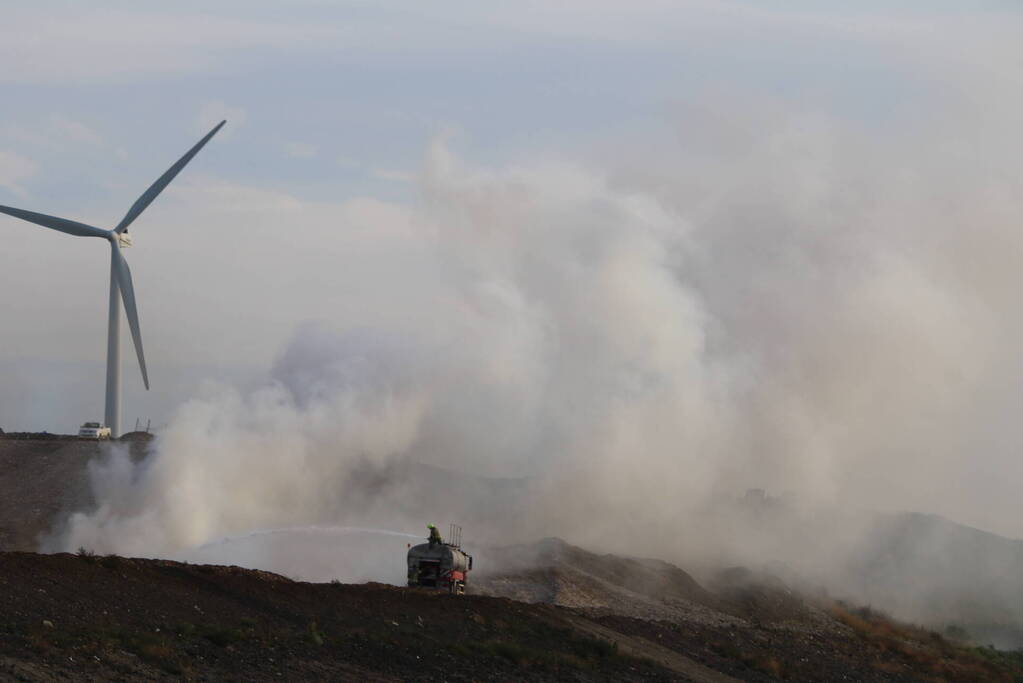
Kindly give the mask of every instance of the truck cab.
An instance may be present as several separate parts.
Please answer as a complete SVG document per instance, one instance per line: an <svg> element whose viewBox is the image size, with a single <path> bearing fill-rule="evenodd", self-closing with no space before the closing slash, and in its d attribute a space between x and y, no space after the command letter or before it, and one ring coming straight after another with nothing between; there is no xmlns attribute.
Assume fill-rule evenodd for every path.
<svg viewBox="0 0 1023 683"><path fill-rule="evenodd" d="M102 425L98 422L86 422L81 427L77 436L82 439L99 440L107 440L111 438L111 429Z"/></svg>

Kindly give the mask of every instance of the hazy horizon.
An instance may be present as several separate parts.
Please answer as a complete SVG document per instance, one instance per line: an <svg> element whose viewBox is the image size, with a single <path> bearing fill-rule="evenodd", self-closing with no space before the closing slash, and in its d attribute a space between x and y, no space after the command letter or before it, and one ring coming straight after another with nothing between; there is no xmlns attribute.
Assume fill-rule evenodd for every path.
<svg viewBox="0 0 1023 683"><path fill-rule="evenodd" d="M58 2L10 10L0 31L5 113L0 123L0 203L112 227L144 188L222 117L229 124L133 226L132 264L153 390L145 393L125 336L123 425L166 425L154 465L135 475L112 470L98 488L106 505L78 529L116 544L149 543L157 551L269 525L328 522L330 499L358 462L411 457L480 474L549 477L578 473L579 499L560 501L556 514L582 520L595 499L610 518L683 516L713 496L756 487L834 506L928 512L1015 538L1023 537L1019 405L1023 395L1023 318L1014 305L1023 277L1023 178L1021 9L993 1L965 10L952 3L794 3L783 9L750 2L529 3L488 9L473 3L340 2L183 4L157 10L117 1L86 8ZM77 239L3 216L0 220L0 429L65 432L102 414L108 262L100 241Z"/></svg>

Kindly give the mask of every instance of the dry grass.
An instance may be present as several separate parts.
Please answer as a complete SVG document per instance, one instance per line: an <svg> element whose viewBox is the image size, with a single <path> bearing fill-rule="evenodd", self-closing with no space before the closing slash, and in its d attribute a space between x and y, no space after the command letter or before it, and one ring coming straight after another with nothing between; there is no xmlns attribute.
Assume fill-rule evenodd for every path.
<svg viewBox="0 0 1023 683"><path fill-rule="evenodd" d="M880 670L894 674L903 664L931 676L937 681L951 680L960 681L1010 681L1023 679L1023 667L1011 659L998 660L981 656L977 649L955 644L937 633L914 625L900 622L881 612L868 607L852 608L839 601L827 610L833 618L850 628L879 655L875 665Z"/></svg>
<svg viewBox="0 0 1023 683"><path fill-rule="evenodd" d="M777 657L762 657L754 660L751 664L752 668L756 669L775 678L787 678L788 676L783 664Z"/></svg>
<svg viewBox="0 0 1023 683"><path fill-rule="evenodd" d="M711 649L719 655L738 662L749 668L766 674L774 678L781 679L789 679L789 673L783 661L772 655L751 653L730 640L716 640L710 643Z"/></svg>

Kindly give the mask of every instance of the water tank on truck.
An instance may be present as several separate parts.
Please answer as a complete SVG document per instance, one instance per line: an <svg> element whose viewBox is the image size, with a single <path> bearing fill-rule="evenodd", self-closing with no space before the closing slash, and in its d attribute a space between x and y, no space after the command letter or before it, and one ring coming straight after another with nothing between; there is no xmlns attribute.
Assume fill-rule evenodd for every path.
<svg viewBox="0 0 1023 683"><path fill-rule="evenodd" d="M454 594L461 594L465 592L468 572L472 569L473 563L472 556L461 549L461 526L451 525L448 540L444 541L436 527L428 524L430 532L428 542L409 547L407 556L408 574L408 587L425 587L448 591Z"/></svg>

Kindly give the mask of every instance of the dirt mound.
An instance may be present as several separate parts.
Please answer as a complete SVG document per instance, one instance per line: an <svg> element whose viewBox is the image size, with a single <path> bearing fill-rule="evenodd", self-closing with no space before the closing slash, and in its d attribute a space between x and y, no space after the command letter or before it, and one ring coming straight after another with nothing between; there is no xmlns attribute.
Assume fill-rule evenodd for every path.
<svg viewBox="0 0 1023 683"><path fill-rule="evenodd" d="M37 549L39 536L52 531L52 524L61 522L68 512L89 509L94 503L88 476L88 462L105 458L118 443L80 440L74 437L20 439L9 434L0 439L0 550L19 550L28 551ZM134 459L145 457L147 441L138 441L125 444Z"/></svg>
<svg viewBox="0 0 1023 683"><path fill-rule="evenodd" d="M119 437L118 441L136 441L149 442L154 438L154 434L144 431L132 431L124 434Z"/></svg>
<svg viewBox="0 0 1023 683"><path fill-rule="evenodd" d="M958 680L994 681L1023 677L1023 663L1011 657L965 649L928 632L896 624L873 612L834 607L832 628L795 630L761 624L650 620L484 596L466 596L381 585L312 584L292 581L276 574L238 568L92 555L0 553L0 679L35 681L73 680L438 680L576 681L681 680L699 681L844 680L871 681Z"/></svg>
<svg viewBox="0 0 1023 683"><path fill-rule="evenodd" d="M54 434L47 432L9 432L5 433L0 429L0 439L10 440L53 441L67 441L76 439L77 437L73 435L59 434Z"/></svg>
<svg viewBox="0 0 1023 683"><path fill-rule="evenodd" d="M732 567L721 571L714 577L710 585L714 593L718 598L723 609L757 623L804 624L827 622L820 610L807 603L802 596L776 577L760 573L755 573L744 567Z"/></svg>
<svg viewBox="0 0 1023 683"><path fill-rule="evenodd" d="M756 574L744 568L733 568L721 572L707 590L681 568L661 560L596 554L571 545L560 539L548 538L539 543L484 550L481 554L481 570L473 588L476 592L531 602L542 602L582 609L593 615L618 615L650 620L687 621L716 626L741 624L746 622L820 626L830 624L819 609L806 603L801 596L775 577Z"/></svg>
<svg viewBox="0 0 1023 683"><path fill-rule="evenodd" d="M75 440L14 440L0 439L0 550L34 550L37 545L37 537L50 529L51 522L66 510L79 509L92 505L92 495L88 485L87 462L100 455L102 444Z"/></svg>
<svg viewBox="0 0 1023 683"><path fill-rule="evenodd" d="M487 559L487 569L482 570L496 576L536 568L570 568L615 586L623 587L640 594L662 597L667 596L703 604L714 604L714 598L682 569L661 560L642 558L630 558L609 554L600 555L569 544L559 538L546 538L536 543L485 549L480 554Z"/></svg>
<svg viewBox="0 0 1023 683"><path fill-rule="evenodd" d="M13 553L0 556L0 676L21 676L28 680L67 678L103 680L147 680L176 677L255 681L262 680L671 680L679 677L663 667L619 653L613 645L575 630L560 610L483 597L463 597L380 585L307 584L264 572L243 569L113 557Z"/></svg>

